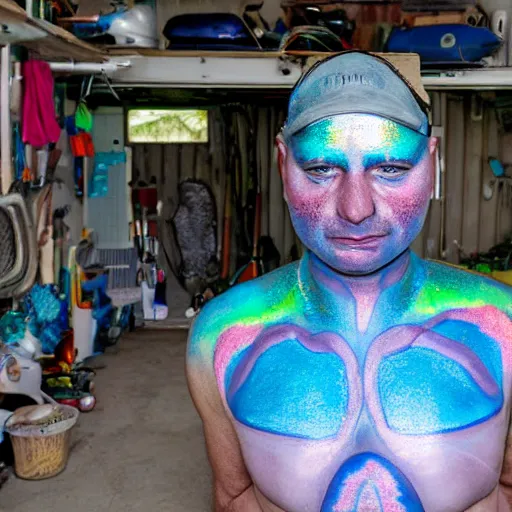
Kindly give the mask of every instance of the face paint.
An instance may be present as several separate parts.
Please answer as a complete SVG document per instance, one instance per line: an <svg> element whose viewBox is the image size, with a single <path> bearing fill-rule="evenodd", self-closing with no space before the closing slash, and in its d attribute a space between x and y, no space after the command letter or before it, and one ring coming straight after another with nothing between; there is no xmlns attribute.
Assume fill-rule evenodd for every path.
<svg viewBox="0 0 512 512"><path fill-rule="evenodd" d="M355 151L363 153L363 164L367 169L388 162L400 162L408 163L412 166L417 165L424 155L427 148L428 138L423 135L391 121L373 116L348 116L344 115L327 119L314 124L304 129L291 139L290 144L296 162L303 167L312 162L322 162L348 171L351 164L350 154Z"/></svg>
<svg viewBox="0 0 512 512"><path fill-rule="evenodd" d="M432 188L432 163L429 157L427 137L391 121L369 115L340 115L311 125L290 139L288 156L284 165L285 188L293 224L302 242L323 261L340 272L351 274L367 274L382 268L404 251L421 230L427 210Z"/></svg>

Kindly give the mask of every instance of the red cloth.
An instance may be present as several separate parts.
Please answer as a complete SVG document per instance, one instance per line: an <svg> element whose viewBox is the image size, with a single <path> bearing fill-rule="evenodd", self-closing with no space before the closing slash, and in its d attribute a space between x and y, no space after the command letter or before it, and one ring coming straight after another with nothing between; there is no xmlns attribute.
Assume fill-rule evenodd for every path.
<svg viewBox="0 0 512 512"><path fill-rule="evenodd" d="M23 142L27 143L35 147L40 147L50 143L56 143L59 139L61 132L61 128L57 122L54 103L54 82L52 73L49 64L43 61L34 60L30 60L23 63L23 71L24 91L22 121L22 132Z"/></svg>

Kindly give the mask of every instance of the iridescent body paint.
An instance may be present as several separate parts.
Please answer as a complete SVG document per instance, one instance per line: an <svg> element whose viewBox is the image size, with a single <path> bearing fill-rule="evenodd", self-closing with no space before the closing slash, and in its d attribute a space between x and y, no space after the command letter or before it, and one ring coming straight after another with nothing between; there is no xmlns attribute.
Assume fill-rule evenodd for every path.
<svg viewBox="0 0 512 512"><path fill-rule="evenodd" d="M367 512L462 511L481 501L481 510L499 510L483 501L498 487L509 423L512 382L512 293L508 287L481 276L440 264L421 260L407 249L421 228L432 188L432 166L427 138L388 121L359 114L322 121L289 143L283 180L295 228L308 249L301 260L256 280L236 287L206 305L192 329L188 352L189 375L201 382L206 394L215 388L225 413L234 426L245 464L255 486L271 502L287 512Z"/></svg>

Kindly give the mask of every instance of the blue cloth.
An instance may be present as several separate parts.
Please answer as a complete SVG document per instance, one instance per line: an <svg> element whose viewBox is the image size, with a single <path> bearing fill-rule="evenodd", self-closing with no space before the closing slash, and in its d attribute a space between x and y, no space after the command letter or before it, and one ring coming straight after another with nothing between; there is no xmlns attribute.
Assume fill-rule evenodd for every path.
<svg viewBox="0 0 512 512"><path fill-rule="evenodd" d="M94 169L92 173L89 185L89 197L104 197L108 194L109 170L110 167L126 162L126 154L124 152L118 152L96 153L94 159Z"/></svg>
<svg viewBox="0 0 512 512"><path fill-rule="evenodd" d="M41 342L43 354L52 354L62 338L63 332L68 329L68 318L63 312L64 306L57 289L54 285L45 285L43 286L36 284L26 296L24 302L24 310L29 319L28 324L29 331Z"/></svg>

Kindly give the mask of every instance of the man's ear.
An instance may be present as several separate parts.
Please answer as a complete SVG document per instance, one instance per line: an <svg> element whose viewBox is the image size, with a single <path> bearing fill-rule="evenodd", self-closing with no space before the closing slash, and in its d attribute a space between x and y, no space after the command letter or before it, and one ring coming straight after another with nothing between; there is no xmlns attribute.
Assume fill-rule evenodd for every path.
<svg viewBox="0 0 512 512"><path fill-rule="evenodd" d="M287 177L286 166L288 151L288 147L285 142L281 134L276 137L277 161L279 171L283 184L283 192L285 201L287 201Z"/></svg>
<svg viewBox="0 0 512 512"><path fill-rule="evenodd" d="M429 138L429 152L432 157L436 154L436 150L438 149L439 141L440 140L436 137L433 137L433 136Z"/></svg>
<svg viewBox="0 0 512 512"><path fill-rule="evenodd" d="M428 145L429 153L432 164L431 166L432 170L432 190L431 192L433 197L436 184L436 180L437 158L437 152L440 150L439 145L439 138L431 136L429 139Z"/></svg>

